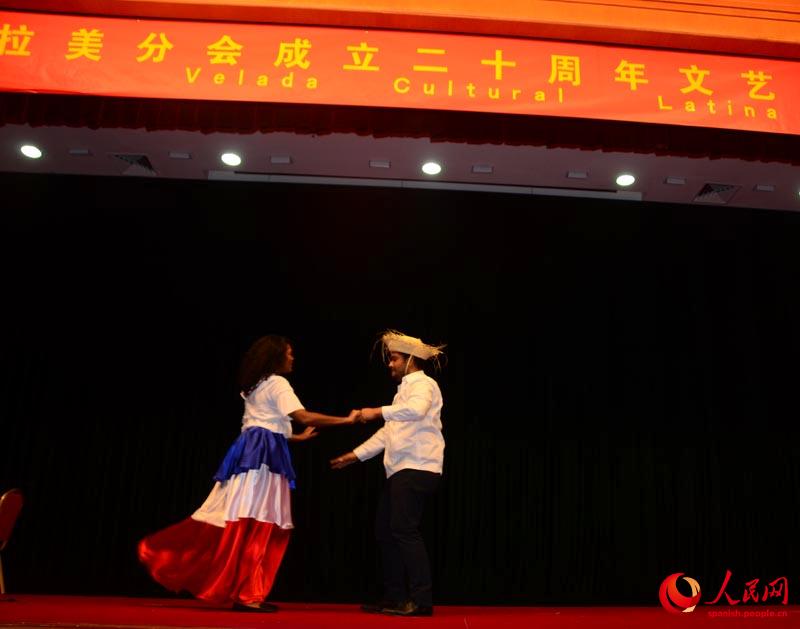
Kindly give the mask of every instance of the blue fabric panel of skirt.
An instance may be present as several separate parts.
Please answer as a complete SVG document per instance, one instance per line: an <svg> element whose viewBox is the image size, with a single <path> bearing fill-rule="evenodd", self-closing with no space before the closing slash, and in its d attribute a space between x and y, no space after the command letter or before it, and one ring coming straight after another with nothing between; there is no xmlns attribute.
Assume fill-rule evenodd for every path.
<svg viewBox="0 0 800 629"><path fill-rule="evenodd" d="M292 489L294 489L296 476L291 461L287 440L285 436L260 427L253 427L244 431L230 447L214 477L216 481L223 482L235 475L259 468L265 464L271 472L279 474L287 478Z"/></svg>

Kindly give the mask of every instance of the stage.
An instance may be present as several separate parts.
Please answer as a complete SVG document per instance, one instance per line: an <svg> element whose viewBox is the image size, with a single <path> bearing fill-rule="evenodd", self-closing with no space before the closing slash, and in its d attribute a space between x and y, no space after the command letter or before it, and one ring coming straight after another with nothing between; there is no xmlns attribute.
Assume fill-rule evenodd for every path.
<svg viewBox="0 0 800 629"><path fill-rule="evenodd" d="M717 627L732 629L742 627L800 627L800 606L718 606L700 607L690 614L672 615L659 606L645 607L535 607L437 606L432 618L399 618L362 613L357 605L280 603L280 612L272 614L237 612L216 608L188 599L13 595L14 601L0 603L0 627L99 628L104 627L142 629L173 627L243 629L277 627L284 629L395 628L406 625L444 629L502 629L529 628L541 629L574 627L618 629L631 628Z"/></svg>

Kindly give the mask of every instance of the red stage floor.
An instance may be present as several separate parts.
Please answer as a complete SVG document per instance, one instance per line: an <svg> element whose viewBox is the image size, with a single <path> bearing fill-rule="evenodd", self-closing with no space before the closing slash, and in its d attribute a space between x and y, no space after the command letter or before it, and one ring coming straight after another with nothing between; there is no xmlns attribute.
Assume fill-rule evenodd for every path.
<svg viewBox="0 0 800 629"><path fill-rule="evenodd" d="M49 628L119 628L144 629L174 627L186 627L202 629L259 629L267 626L285 629L340 629L344 628L395 629L409 625L442 629L542 629L575 627L619 629L632 628L663 628L716 627L720 629L800 627L800 606L729 606L699 607L694 613L677 615L668 613L660 607L470 607L438 606L433 618L397 618L361 613L356 605L279 603L280 611L274 614L245 613L219 609L188 599L145 599L135 598L14 595L14 602L0 602L0 627ZM739 616L713 616L721 613Z"/></svg>

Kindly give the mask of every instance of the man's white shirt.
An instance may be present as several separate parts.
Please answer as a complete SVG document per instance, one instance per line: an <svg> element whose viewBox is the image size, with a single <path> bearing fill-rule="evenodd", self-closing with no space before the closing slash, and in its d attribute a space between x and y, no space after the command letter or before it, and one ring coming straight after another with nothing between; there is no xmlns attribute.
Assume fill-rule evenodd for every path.
<svg viewBox="0 0 800 629"><path fill-rule="evenodd" d="M391 405L380 408L386 424L369 439L352 451L360 461L368 460L384 450L384 463L387 478L403 469L414 469L442 473L444 444L440 417L443 404L442 396L438 384L421 370L403 377Z"/></svg>

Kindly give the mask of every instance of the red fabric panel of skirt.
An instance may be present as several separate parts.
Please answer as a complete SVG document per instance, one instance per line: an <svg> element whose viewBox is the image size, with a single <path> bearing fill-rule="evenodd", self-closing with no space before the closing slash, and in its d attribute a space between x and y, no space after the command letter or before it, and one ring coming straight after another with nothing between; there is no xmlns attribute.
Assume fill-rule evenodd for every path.
<svg viewBox="0 0 800 629"><path fill-rule="evenodd" d="M139 542L138 557L147 568L153 578L167 588L176 592L184 590L203 600L222 605L235 602L254 603L263 601L269 594L289 540L290 529L282 529L273 523L263 522L248 518L228 523L222 528L189 518L149 536Z"/></svg>

